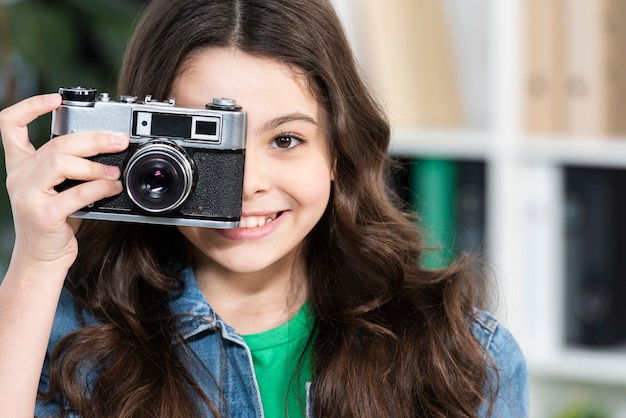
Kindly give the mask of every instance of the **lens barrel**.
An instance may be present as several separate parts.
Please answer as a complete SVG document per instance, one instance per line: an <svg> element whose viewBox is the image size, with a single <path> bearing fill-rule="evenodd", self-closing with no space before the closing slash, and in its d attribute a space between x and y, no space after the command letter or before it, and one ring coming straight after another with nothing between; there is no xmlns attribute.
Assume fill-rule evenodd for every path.
<svg viewBox="0 0 626 418"><path fill-rule="evenodd" d="M136 206L149 213L162 213L171 211L179 207L190 196L194 183L194 168L193 161L184 150L174 144L161 141L151 141L142 146L129 158L125 171L125 181L127 194Z"/></svg>

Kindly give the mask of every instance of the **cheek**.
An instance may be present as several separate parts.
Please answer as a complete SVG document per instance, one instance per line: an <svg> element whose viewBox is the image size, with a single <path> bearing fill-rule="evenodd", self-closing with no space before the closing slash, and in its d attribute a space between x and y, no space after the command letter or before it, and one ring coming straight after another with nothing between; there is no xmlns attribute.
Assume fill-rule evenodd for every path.
<svg viewBox="0 0 626 418"><path fill-rule="evenodd" d="M301 202L306 203L310 205L321 206L325 207L330 195L332 176L330 169L320 169L318 168L304 171L300 177L290 179L291 189L294 190Z"/></svg>

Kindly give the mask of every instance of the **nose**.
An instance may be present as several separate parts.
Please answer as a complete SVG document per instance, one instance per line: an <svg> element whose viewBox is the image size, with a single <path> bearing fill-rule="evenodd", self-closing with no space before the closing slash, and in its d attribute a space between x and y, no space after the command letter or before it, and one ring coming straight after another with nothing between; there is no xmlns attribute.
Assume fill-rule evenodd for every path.
<svg viewBox="0 0 626 418"><path fill-rule="evenodd" d="M243 186L243 199L248 200L265 193L270 187L270 168L265 160L263 150L256 147L247 147L245 153L244 173Z"/></svg>

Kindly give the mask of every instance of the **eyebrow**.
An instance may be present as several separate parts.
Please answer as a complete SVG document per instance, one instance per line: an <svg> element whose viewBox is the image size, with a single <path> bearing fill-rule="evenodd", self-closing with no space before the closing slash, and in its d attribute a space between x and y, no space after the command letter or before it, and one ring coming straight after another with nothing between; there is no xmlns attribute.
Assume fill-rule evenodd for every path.
<svg viewBox="0 0 626 418"><path fill-rule="evenodd" d="M276 128L284 124L292 122L302 122L312 124L318 126L317 121L312 117L306 114L298 112L279 116L267 122L261 127L259 131L262 132L268 131Z"/></svg>

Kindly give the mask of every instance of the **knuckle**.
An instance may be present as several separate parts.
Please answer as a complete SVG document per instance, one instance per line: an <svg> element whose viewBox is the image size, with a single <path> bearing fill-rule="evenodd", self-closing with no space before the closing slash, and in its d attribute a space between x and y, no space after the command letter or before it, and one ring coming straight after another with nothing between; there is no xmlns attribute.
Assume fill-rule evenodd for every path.
<svg viewBox="0 0 626 418"><path fill-rule="evenodd" d="M77 209L88 205L96 201L97 199L93 197L94 193L93 182L89 182L74 186L62 192L64 199L69 202L73 202L72 206L73 206Z"/></svg>
<svg viewBox="0 0 626 418"><path fill-rule="evenodd" d="M16 176L11 174L7 174L5 183L7 192L9 195L13 195L16 191L22 189L19 187L20 183L19 178Z"/></svg>
<svg viewBox="0 0 626 418"><path fill-rule="evenodd" d="M88 167L89 167L90 174L91 178L96 179L102 178L106 177L106 171L104 165L99 163L91 162L90 162Z"/></svg>
<svg viewBox="0 0 626 418"><path fill-rule="evenodd" d="M100 163L95 162L88 160L83 160L84 164L84 168L82 169L83 173L81 177L82 180L95 180L108 177L107 174L105 165Z"/></svg>
<svg viewBox="0 0 626 418"><path fill-rule="evenodd" d="M55 154L46 159L45 165L50 173L62 173L67 170L70 163L64 154Z"/></svg>
<svg viewBox="0 0 626 418"><path fill-rule="evenodd" d="M50 148L53 152L58 153L62 153L66 151L68 147L69 139L66 135L61 135L63 136L58 136L48 141L48 148Z"/></svg>
<svg viewBox="0 0 626 418"><path fill-rule="evenodd" d="M5 181L6 189L9 195L14 194L18 192L23 192L30 189L28 186L32 186L32 182L29 181L28 173L26 168L22 164L22 167L16 167L15 169L9 170L7 172Z"/></svg>
<svg viewBox="0 0 626 418"><path fill-rule="evenodd" d="M68 189L69 194L71 194L72 199L82 202L89 198L89 194L86 189L86 188L83 183L83 185L78 185Z"/></svg>
<svg viewBox="0 0 626 418"><path fill-rule="evenodd" d="M9 121L13 119L11 115L15 105L11 106L10 106L0 109L0 124L5 124Z"/></svg>
<svg viewBox="0 0 626 418"><path fill-rule="evenodd" d="M67 190L71 196L69 197L80 205L84 206L92 203L104 197L107 191L106 182L102 180L95 180L77 185Z"/></svg>
<svg viewBox="0 0 626 418"><path fill-rule="evenodd" d="M3 139L4 137L3 132L7 129L11 121L10 112L8 109L3 109L1 110L0 111L0 135Z"/></svg>
<svg viewBox="0 0 626 418"><path fill-rule="evenodd" d="M7 108L3 108L5 109L0 110L0 129L5 123L6 125L7 118L8 120L7 113L8 112Z"/></svg>
<svg viewBox="0 0 626 418"><path fill-rule="evenodd" d="M19 177L10 172L11 173L7 173L6 182L7 190L8 190L14 187L19 178Z"/></svg>
<svg viewBox="0 0 626 418"><path fill-rule="evenodd" d="M63 167L64 165L64 154L58 153L54 153L43 157L44 161L42 165L44 164L50 169L58 170L58 169Z"/></svg>

